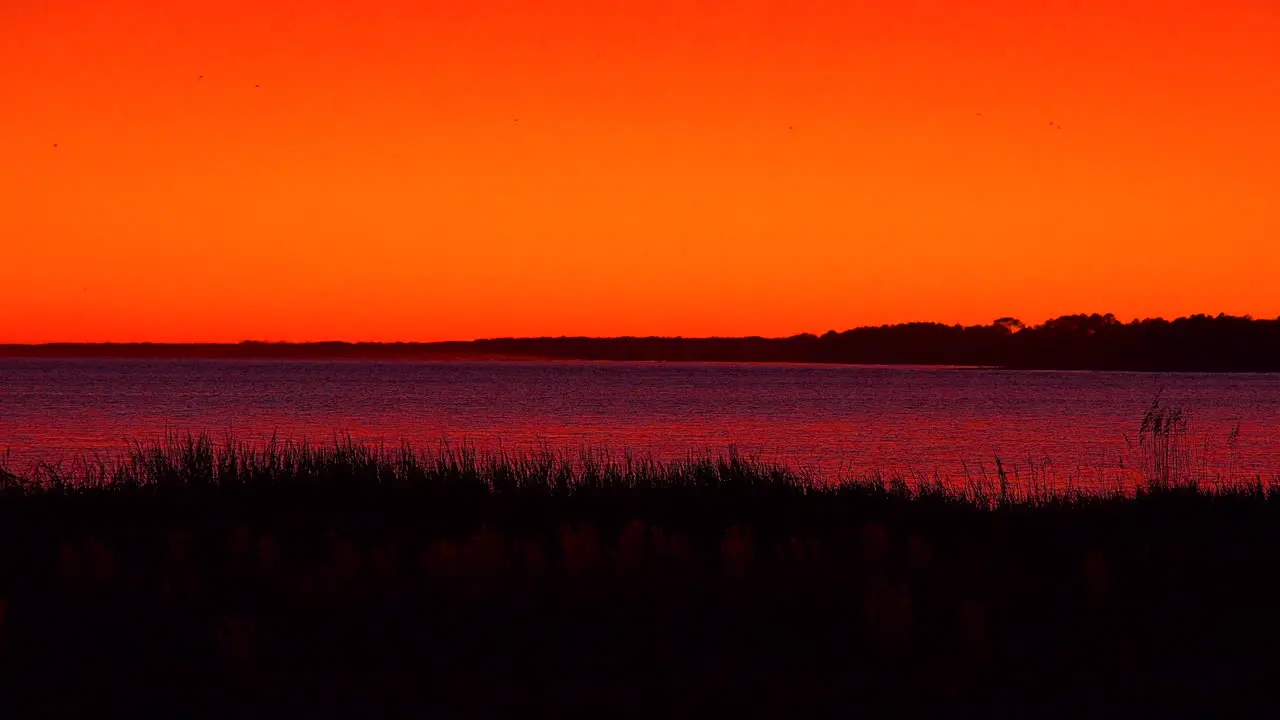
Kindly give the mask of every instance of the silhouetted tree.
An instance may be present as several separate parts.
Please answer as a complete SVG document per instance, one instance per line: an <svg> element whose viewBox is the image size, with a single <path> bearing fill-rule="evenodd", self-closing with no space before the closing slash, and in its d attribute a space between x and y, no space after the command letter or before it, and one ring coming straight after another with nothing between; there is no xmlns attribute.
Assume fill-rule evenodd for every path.
<svg viewBox="0 0 1280 720"><path fill-rule="evenodd" d="M733 362L814 362L860 364L913 364L995 366L1012 368L1174 371L1280 371L1280 320L1256 320L1249 317L1194 315L1171 321L1157 318L1120 322L1113 313L1065 315L1031 327L1012 317L1002 317L987 325L964 326L922 322L863 327L814 335L808 333L785 338L577 337L497 338L465 342L413 343L244 343L237 345L78 345L0 346L0 356L96 356L313 358L326 357L398 358L449 355L517 356L562 359Z"/></svg>

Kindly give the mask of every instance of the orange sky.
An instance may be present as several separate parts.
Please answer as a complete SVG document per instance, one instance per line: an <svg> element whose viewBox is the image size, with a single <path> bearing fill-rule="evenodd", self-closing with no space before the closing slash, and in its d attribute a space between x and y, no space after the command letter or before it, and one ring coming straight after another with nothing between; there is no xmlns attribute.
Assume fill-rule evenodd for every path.
<svg viewBox="0 0 1280 720"><path fill-rule="evenodd" d="M985 322L1010 313L1029 321L1084 310L1135 316L1225 312L1280 315L1280 4L1272 0L719 0L0 0L0 342L88 341L421 340L548 334L780 335L897 321Z"/></svg>

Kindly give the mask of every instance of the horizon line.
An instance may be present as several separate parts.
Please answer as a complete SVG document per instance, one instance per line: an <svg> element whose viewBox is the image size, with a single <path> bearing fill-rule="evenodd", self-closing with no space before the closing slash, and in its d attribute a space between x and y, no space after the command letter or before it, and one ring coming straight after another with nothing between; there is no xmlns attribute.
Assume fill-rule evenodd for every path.
<svg viewBox="0 0 1280 720"><path fill-rule="evenodd" d="M1167 319L1163 316L1133 317L1125 322L1112 313L1075 313L1048 318L1036 324L1025 323L1011 316L1004 316L985 324L950 323L922 320L852 326L841 330L830 329L820 333L806 331L787 335L636 335L632 334L610 335L512 335L479 337L470 339L424 340L272 340L247 338L235 341L205 341L103 340L87 341L65 340L30 343L14 342L0 343L1 349L102 346L157 346L238 347L248 345L289 346L340 345L390 346L460 345L496 341L529 340L787 340L808 337L820 338L830 334L839 334L858 330L927 325L954 328L969 328L990 327L1004 323L1014 323L1015 331L1039 328L1052 321L1067 318L1088 317L1111 318L1121 325L1146 322L1172 322L1195 319L1232 319L1262 322L1280 321L1280 315L1274 318L1256 317L1249 314L1235 315L1220 312L1215 315L1204 313L1193 313Z"/></svg>

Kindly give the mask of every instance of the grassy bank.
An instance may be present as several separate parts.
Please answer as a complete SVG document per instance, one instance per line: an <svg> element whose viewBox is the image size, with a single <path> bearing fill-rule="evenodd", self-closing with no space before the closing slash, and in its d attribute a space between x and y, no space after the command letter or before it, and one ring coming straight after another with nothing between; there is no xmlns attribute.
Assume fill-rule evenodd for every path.
<svg viewBox="0 0 1280 720"><path fill-rule="evenodd" d="M542 709L658 715L798 715L809 711L1061 715L1214 712L1269 696L1269 669L1280 656L1280 593L1269 574L1280 554L1280 491L1266 478L1213 482L1191 460L1180 415L1156 405L1138 437L1140 482L1110 490L1066 489L1014 480L1002 471L952 487L920 478L865 477L823 484L787 468L732 454L669 462L609 453L497 455L461 448L424 452L351 443L243 445L190 437L139 447L118 461L83 461L3 474L0 516L0 700L23 712L122 708L134 714L225 713L251 706L260 714L369 714L403 706L455 717Z"/></svg>
<svg viewBox="0 0 1280 720"><path fill-rule="evenodd" d="M672 461L630 452L586 448L573 452L546 447L536 452L481 450L469 444L421 448L360 443L346 436L327 443L275 439L256 445L227 436L219 440L210 435L170 435L158 442L134 442L118 457L84 456L17 469L0 453L0 498L30 497L195 495L290 496L301 502L333 493L346 497L382 492L453 504L546 499L560 503L588 499L633 503L658 495L724 500L756 496L801 499L811 504L834 504L878 498L900 502L928 501L985 510L1090 504L1172 490L1212 496L1256 496L1280 485L1280 474L1242 474L1237 455L1239 425L1226 436L1225 464L1212 464L1208 438L1194 436L1184 409L1162 403L1158 395L1139 423L1134 437L1125 436L1128 453L1115 466L1091 468L1087 483L1081 474L1060 474L1049 461L1013 463L999 457L963 465L963 475L866 471L817 476L808 470L729 450L719 455L697 453Z"/></svg>

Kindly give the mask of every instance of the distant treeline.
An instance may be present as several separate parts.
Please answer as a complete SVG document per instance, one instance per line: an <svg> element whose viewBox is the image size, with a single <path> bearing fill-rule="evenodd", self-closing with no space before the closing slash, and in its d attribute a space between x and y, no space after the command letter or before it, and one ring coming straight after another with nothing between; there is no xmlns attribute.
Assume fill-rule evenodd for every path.
<svg viewBox="0 0 1280 720"><path fill-rule="evenodd" d="M1001 318L987 325L964 326L935 323L908 323L779 338L581 337L504 338L428 343L277 343L247 342L235 345L189 345L127 344L0 346L0 356L291 358L527 357L554 359L638 361L767 362L867 364L957 365L1036 369L1238 372L1280 372L1280 320L1256 320L1250 317L1194 315L1169 321L1161 318L1120 322L1112 314L1066 315L1031 327L1014 318Z"/></svg>

